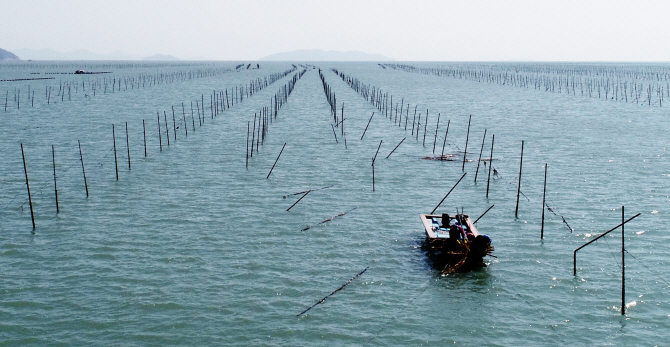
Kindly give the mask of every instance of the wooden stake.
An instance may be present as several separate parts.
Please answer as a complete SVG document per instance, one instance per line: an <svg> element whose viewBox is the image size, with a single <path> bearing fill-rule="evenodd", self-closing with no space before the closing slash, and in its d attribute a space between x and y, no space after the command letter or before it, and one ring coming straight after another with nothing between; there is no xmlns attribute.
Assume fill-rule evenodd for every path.
<svg viewBox="0 0 670 347"><path fill-rule="evenodd" d="M431 212L432 215L448 196L451 192L460 182L465 176L468 173L464 173L458 181L454 185L438 204Z"/></svg>
<svg viewBox="0 0 670 347"><path fill-rule="evenodd" d="M175 117L174 106L172 106L173 120L173 124L174 138L175 142L176 140L176 133L177 135L176 128L176 121Z"/></svg>
<svg viewBox="0 0 670 347"><path fill-rule="evenodd" d="M519 179L518 186L517 197L515 213L515 218L518 218L519 196L520 196L521 176L522 172L523 150L524 148L524 142L522 139L522 144L520 161L520 165L519 176L518 181Z"/></svg>
<svg viewBox="0 0 670 347"><path fill-rule="evenodd" d="M375 113L376 112L373 112L367 124L363 134L362 133L361 140L362 140L366 132L373 117Z"/></svg>
<svg viewBox="0 0 670 347"><path fill-rule="evenodd" d="M287 212L299 202L308 194L312 191L310 190L309 190L293 204L286 210Z"/></svg>
<svg viewBox="0 0 670 347"><path fill-rule="evenodd" d="M447 128L445 132L445 136L444 138L442 150L440 158L440 160L443 160L444 156L444 149L446 144L446 140L448 135L448 132L450 124L450 120L448 120L448 124Z"/></svg>
<svg viewBox="0 0 670 347"><path fill-rule="evenodd" d="M87 198L89 197L89 193L87 185L87 181L86 178L84 165L83 158L80 141L78 139L79 150L80 154L80 158L82 166L82 170L83 174Z"/></svg>
<svg viewBox="0 0 670 347"><path fill-rule="evenodd" d="M386 158L389 158L392 153L401 145L399 144L402 144L406 138L407 137L403 138L397 146L388 154Z"/></svg>
<svg viewBox="0 0 670 347"><path fill-rule="evenodd" d="M425 148L425 142L427 130L428 111L428 109L427 109L425 121L424 127L424 131L423 144L422 144Z"/></svg>
<svg viewBox="0 0 670 347"><path fill-rule="evenodd" d="M432 153L433 153L434 156L436 144L436 139L438 132L439 126L439 122L441 114L439 112L438 114L438 118L436 128L434 139L434 144Z"/></svg>
<svg viewBox="0 0 670 347"><path fill-rule="evenodd" d="M282 148L276 160L266 178L267 179L268 179L273 170L281 155L283 151L286 144L287 143L285 143Z"/></svg>
<svg viewBox="0 0 670 347"><path fill-rule="evenodd" d="M482 152L483 154L483 148L485 141L487 129L485 129L485 132L483 137L482 144L480 151L480 154L477 167L475 176L474 183L476 183L478 172L479 167L481 162Z"/></svg>
<svg viewBox="0 0 670 347"><path fill-rule="evenodd" d="M161 136L160 119L159 114L157 111L158 126L159 134L159 138L160 150L162 153L162 140Z"/></svg>
<svg viewBox="0 0 670 347"><path fill-rule="evenodd" d="M170 145L169 128L167 121L166 114L165 110L164 112L164 118L166 129L166 135L168 146Z"/></svg>
<svg viewBox="0 0 670 347"><path fill-rule="evenodd" d="M117 155L115 139L115 134L114 123L113 126L113 142L114 146L115 164L116 178L117 182L119 178L118 175L118 168Z"/></svg>
<svg viewBox="0 0 670 347"><path fill-rule="evenodd" d="M182 108L183 114L184 126L185 132L186 138L188 134L187 125L187 124L185 116L185 110L183 102L182 103Z"/></svg>
<svg viewBox="0 0 670 347"><path fill-rule="evenodd" d="M622 298L621 315L625 315L625 307L626 309L625 300L625 244L624 221L624 206L622 206L622 222L621 226L622 230L622 251L621 249L622 257Z"/></svg>
<svg viewBox="0 0 670 347"><path fill-rule="evenodd" d="M147 157L147 153L146 138L146 132L145 121L143 118L143 129L144 147L144 151L145 157Z"/></svg>
<svg viewBox="0 0 670 347"><path fill-rule="evenodd" d="M576 276L576 256L577 252L586 246L596 241L602 237L624 225L626 223L641 215L641 213L637 213L637 214L630 218L624 221L620 224L609 230L603 233L597 237L581 246L576 249L573 253L573 275Z"/></svg>
<svg viewBox="0 0 670 347"><path fill-rule="evenodd" d="M541 228L541 239L543 239L543 234L545 215L545 203L546 191L547 171L547 164L545 164L544 187L543 190L542 215Z"/></svg>
<svg viewBox="0 0 670 347"><path fill-rule="evenodd" d="M247 133L246 150L246 168L248 168L249 152L249 135L250 125L250 121L248 121Z"/></svg>
<svg viewBox="0 0 670 347"><path fill-rule="evenodd" d="M22 156L23 160L25 176L26 178L26 182L29 200L29 204L31 213L31 217L33 228L33 235L34 233L35 227L35 223L33 207L32 203L30 190L29 185L29 181L27 171L25 158L24 151L22 143L21 144Z"/></svg>
<svg viewBox="0 0 670 347"><path fill-rule="evenodd" d="M489 170L488 174L487 187L486 196L488 199L489 195L490 179L491 174L492 164L493 147L495 138L495 134L493 134L492 139L491 151L489 165Z"/></svg>
<svg viewBox="0 0 670 347"><path fill-rule="evenodd" d="M127 146L128 162L129 168L129 172L131 169L131 165L130 152L129 143L128 128L127 121L126 123L126 130Z"/></svg>
<svg viewBox="0 0 670 347"><path fill-rule="evenodd" d="M466 159L468 143L469 139L469 135L471 120L471 116L470 114L469 120L467 133L466 140L465 148L464 152L463 157L462 171L464 171L464 166Z"/></svg>
<svg viewBox="0 0 670 347"><path fill-rule="evenodd" d="M52 145L52 156L53 162L54 180L55 200L56 202L57 214L59 214L59 204L58 200L57 181L56 177L55 158L55 152L54 145Z"/></svg>

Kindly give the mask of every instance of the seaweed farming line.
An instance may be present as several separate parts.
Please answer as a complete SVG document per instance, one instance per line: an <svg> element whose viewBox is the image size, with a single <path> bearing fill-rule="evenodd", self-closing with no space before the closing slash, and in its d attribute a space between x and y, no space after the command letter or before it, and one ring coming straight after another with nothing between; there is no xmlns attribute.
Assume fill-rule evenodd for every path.
<svg viewBox="0 0 670 347"><path fill-rule="evenodd" d="M345 74L335 69L331 70L337 75L355 91L379 110L382 114L386 114L390 108L391 114L388 118L396 124L402 124L402 107L400 110L400 120L396 118L398 114L398 103L394 107L392 102L393 98L392 94L385 92L379 87L364 84L359 79ZM477 170L479 169L479 162L483 162L486 170L486 162L489 161L489 173L487 181L487 199L491 179L495 180L501 178L499 171L493 165L493 138L491 141L491 151L489 160L481 159L486 139L486 130L485 130L480 151ZM543 202L542 217L544 221L544 207L556 216L560 217L563 224L572 232L575 231L569 224L565 217L553 203L553 207L549 205L552 202ZM444 149L448 135L449 126L447 126L443 140L442 154L437 157L428 157L424 159L446 160L453 161L449 153L445 158ZM412 128L412 134L418 142L421 116L419 116L419 120L414 116ZM331 97L330 88L325 81L325 79L322 75L322 79L324 86L324 91L329 102L335 102L334 92ZM517 190L517 207L515 213L518 217L518 203L519 195L523 195L530 203L530 199L521 189L521 182L519 179ZM438 139L439 123L439 113L435 128L433 148L433 153L435 153L436 143ZM426 110L426 116L423 135L424 135L423 145L425 146L425 137L428 120L427 115L429 110ZM465 149L463 152L463 158L462 171L464 171L464 165L466 160L467 144L468 140L466 139ZM336 110L331 103L331 108L336 115ZM409 114L409 104L407 104L406 113ZM389 155L404 141L404 138ZM373 187L374 185L374 164L373 166ZM408 116L404 122L408 125ZM416 131L413 130L416 122ZM523 148L520 156L523 157ZM519 177L521 174L521 169L520 167ZM475 174L475 183L477 178Z"/></svg>
<svg viewBox="0 0 670 347"><path fill-rule="evenodd" d="M344 130L344 103L342 103L341 114L340 121L338 121L337 110L337 103L335 93L331 89L330 85L326 81L321 69L319 67L319 76L322 82L323 90L328 103L329 103L331 113L333 114L333 123L331 123L331 128L333 132L336 143L339 143L335 129L337 127L339 127L341 131L341 135L344 141L345 149L347 148L346 134Z"/></svg>
<svg viewBox="0 0 670 347"><path fill-rule="evenodd" d="M131 90L149 87L161 84L168 84L215 76L235 71L229 68L219 68L215 69L203 69L183 71L168 73L155 73L149 74L143 73L133 76L118 77L114 76L90 79L60 81L58 91L52 86L45 86L44 100L47 105L56 102L59 96L62 103L67 93L68 101L72 101L72 94L84 93L84 98L95 96L101 92L103 94L119 92L128 90L129 84ZM248 96L277 80L287 76L286 71L272 74L263 78L251 79L248 84L239 85L239 95ZM12 108L20 109L21 103L21 89L14 88ZM34 107L35 99L35 89L31 90L28 84L28 95L27 99L31 107ZM9 105L9 89L5 94L5 103L4 108L6 113ZM52 102L52 93L54 97ZM92 95L87 94L92 92Z"/></svg>
<svg viewBox="0 0 670 347"><path fill-rule="evenodd" d="M255 151L258 153L269 131L270 126L277 117L279 111L287 102L294 89L296 84L308 69L304 69L295 75L271 97L269 106L262 107L260 111L254 114L253 125L252 129L250 120L247 123L246 158L245 165L248 169L249 159L253 158L254 146L256 147Z"/></svg>
<svg viewBox="0 0 670 347"><path fill-rule="evenodd" d="M330 69L337 75L353 90L355 91L376 108L392 122L405 131L406 131L411 123L408 122L411 108L409 103L405 104L402 97L401 102L393 104L393 95L388 92L384 92L382 88L363 83L357 78L346 74L336 69ZM420 111L417 118L418 105L411 111L413 115L413 121L411 124L411 136L418 142L421 137L422 147L426 146L429 109L426 109L425 118ZM438 145L438 140L442 140L442 151L440 156L436 157L427 157L426 159L446 160L451 161L455 155L449 153L445 156L444 151L447 141L450 119L448 122L447 128L443 137L439 132L439 121L442 113L438 113L435 129L432 150L433 155ZM452 142L448 143L460 151L459 146ZM405 119L403 123L403 113L405 113ZM434 134L432 128L430 134ZM424 124L421 123L423 117ZM423 124L423 132L421 127Z"/></svg>
<svg viewBox="0 0 670 347"><path fill-rule="evenodd" d="M113 137L113 145L109 149L104 157L95 164L95 170L89 170L87 177L84 165L84 160L81 150L81 146L79 142L79 158L71 158L69 164L63 168L59 157L59 171L60 176L81 165L83 173L86 196L89 197L88 182L92 182L90 178L93 173L97 173L103 166L107 159L114 155L115 161L116 180L119 180L116 136ZM246 95L238 91L232 95L232 106L228 106L223 97L223 92L214 91L210 97L210 105L208 109L203 102L202 107L198 106L198 115L201 127L204 122L205 116L205 110L209 109L212 119L224 110L244 101ZM147 157L146 123L143 118L142 122L143 130L143 140L139 141L133 140L131 143L128 132L128 125L126 121L126 139L128 167L128 171L131 170L130 147L132 143L135 148L144 146L144 156ZM166 111L163 111L164 131L160 127L160 112L158 112L158 132L160 153L163 149L162 138L164 134L169 147L170 134ZM46 196L44 190L52 183L41 175L40 181L44 181L37 190L33 189L32 195ZM26 173L26 185L28 189L28 199L22 202L16 209L22 209L26 202L30 202L32 211L32 199L28 177L27 166L24 161L24 169ZM52 154L54 177L53 183L56 196L56 204L58 207L58 199L56 185L56 159L54 145L52 145ZM286 71L282 74L274 74L264 80L272 83L293 72L295 68ZM247 90L246 98L251 97L255 93L265 88L265 83L260 83ZM177 117L173 106L171 106L172 114L172 123L174 140L176 141L178 127L176 121ZM304 72L296 74L289 85L285 85L282 91L292 91L295 83ZM0 215L11 209L10 206L22 192L19 191L0 211ZM179 125L183 120L186 137L188 136L187 123L184 104L182 103L182 115ZM195 124L192 112L192 126L195 131ZM204 93L201 99L195 103L204 101ZM98 176L97 180L104 179ZM114 123L112 129L114 134ZM22 149L23 153L23 144L21 144Z"/></svg>
<svg viewBox="0 0 670 347"><path fill-rule="evenodd" d="M405 64L385 64L383 67L413 73L449 77L459 79L540 90L548 92L578 95L607 100L612 100L621 102L662 106L665 97L670 97L670 69L660 68L653 70L649 68L637 69L619 69L615 67L610 69L594 67L569 68L564 66L558 68L540 67L533 64L490 64L482 68L469 68L462 66L447 68L435 67L423 68Z"/></svg>

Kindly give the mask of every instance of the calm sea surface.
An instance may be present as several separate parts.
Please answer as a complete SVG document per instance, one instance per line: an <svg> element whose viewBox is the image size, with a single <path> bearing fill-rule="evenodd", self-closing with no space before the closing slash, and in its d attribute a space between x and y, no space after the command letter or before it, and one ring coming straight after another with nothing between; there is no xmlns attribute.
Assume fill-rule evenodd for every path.
<svg viewBox="0 0 670 347"><path fill-rule="evenodd" d="M302 67L211 118L210 94L249 84L251 80L292 69L291 63L260 63L260 69L235 68L238 62L196 63L84 62L85 70L112 72L98 75L47 75L78 70L76 62L0 64L0 79L55 77L50 80L0 82L0 346L253 345L667 345L670 332L669 273L670 167L668 110L664 107L385 69L374 63L315 63L337 97L338 117L344 103L346 146L339 126L336 130L317 70L309 67L269 127L268 135L245 167L248 125ZM425 235L418 214L430 212L462 175L462 158L471 114L465 177L438 210L452 213L461 208L474 218L495 205L476 225L492 238L497 258L486 258L488 266L472 272L441 275L420 248ZM409 127L395 125L329 69L334 68L393 95L393 104L401 102ZM622 205L627 218L642 213L625 227L626 315L621 315L621 228L577 252L577 276L573 276L573 250L620 223ZM493 165L497 172L486 198L488 167L480 166L474 183L485 129L483 156L488 158L494 133ZM24 146L36 226L33 234L20 143ZM548 166L544 238L540 240L544 164ZM367 268L366 272L303 316L297 315ZM440 154L448 120L445 153L455 154L456 161L430 161L421 158ZM515 212L522 140L524 151L518 219ZM90 197L86 196L77 141L81 143ZM60 214L56 212L52 161L55 156ZM415 110L422 119L418 138L410 132ZM181 78L151 85L149 77L177 75ZM381 140L373 192L371 162ZM115 127L119 180L115 172L112 123ZM198 71L210 71L209 77L182 78ZM285 142L286 146L270 177L265 179ZM204 124L200 125L198 109L205 100ZM314 189L287 213L288 208L309 189ZM157 111L160 115L162 151L158 139ZM166 141L164 115L168 119L170 146ZM147 156L144 152L143 119L146 123ZM372 113L376 112L364 137L360 139ZM387 155L406 136L405 140L388 159ZM415 63L429 68L440 63Z"/></svg>

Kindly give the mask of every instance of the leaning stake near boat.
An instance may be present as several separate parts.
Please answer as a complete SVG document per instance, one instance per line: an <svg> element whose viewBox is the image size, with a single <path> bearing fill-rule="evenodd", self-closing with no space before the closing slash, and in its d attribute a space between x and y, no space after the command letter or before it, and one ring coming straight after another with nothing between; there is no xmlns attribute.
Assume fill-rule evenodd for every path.
<svg viewBox="0 0 670 347"><path fill-rule="evenodd" d="M484 266L483 257L491 254L494 250L489 237L479 233L476 227L468 215L461 213L451 216L445 212L441 215L425 214L419 214L425 229L426 235L426 239L425 246L429 252L429 256L435 260L436 265L440 266L444 265L441 273L452 273L462 268L464 269L474 266Z"/></svg>

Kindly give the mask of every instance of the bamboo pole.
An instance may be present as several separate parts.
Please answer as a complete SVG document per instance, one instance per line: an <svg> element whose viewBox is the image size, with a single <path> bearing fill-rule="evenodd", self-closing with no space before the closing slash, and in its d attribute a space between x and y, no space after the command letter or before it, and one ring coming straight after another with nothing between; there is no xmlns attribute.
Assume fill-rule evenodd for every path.
<svg viewBox="0 0 670 347"><path fill-rule="evenodd" d="M431 212L432 215L448 196L453 190L460 182L465 176L468 173L463 173L463 174L459 180L454 185L438 204Z"/></svg>
<svg viewBox="0 0 670 347"><path fill-rule="evenodd" d="M52 145L52 156L53 164L54 180L55 200L56 202L57 214L59 214L59 204L58 200L57 181L56 176L55 157L55 152L54 145Z"/></svg>
<svg viewBox="0 0 670 347"><path fill-rule="evenodd" d="M160 121L160 117L158 111L157 113L158 125L159 142L160 148L161 153L162 151L162 141L161 134Z"/></svg>
<svg viewBox="0 0 670 347"><path fill-rule="evenodd" d="M520 162L520 167L518 181L518 187L516 205L515 214L515 218L518 218L518 210L519 204L520 190L521 182L522 166L523 156L524 142L522 139L522 144Z"/></svg>
<svg viewBox="0 0 670 347"><path fill-rule="evenodd" d="M145 157L147 157L147 153L146 138L146 130L145 121L143 118L143 129L144 147L144 151Z"/></svg>
<svg viewBox="0 0 670 347"><path fill-rule="evenodd" d="M493 147L495 138L495 134L493 134L492 139L491 151L489 165L489 169L487 183L487 188L486 195L487 199L489 197L489 193L490 181L492 165Z"/></svg>
<svg viewBox="0 0 670 347"><path fill-rule="evenodd" d="M545 200L546 195L546 191L547 171L547 163L545 163L545 168L544 183L543 194L542 211L541 230L541 239L543 239L543 235L545 216L545 204L546 198Z"/></svg>
<svg viewBox="0 0 670 347"><path fill-rule="evenodd" d="M29 200L29 204L31 213L31 219L33 227L33 234L36 227L35 228L35 223L34 214L31 196L29 185L29 181L28 177L26 164L24 151L22 143L21 144L22 156L23 160L25 176L26 178L26 182Z"/></svg>
<svg viewBox="0 0 670 347"><path fill-rule="evenodd" d="M128 125L126 121L126 129L127 147L128 160L129 172L131 169L131 162L130 153L129 142L128 129Z"/></svg>
<svg viewBox="0 0 670 347"><path fill-rule="evenodd" d="M84 165L83 158L80 141L78 139L79 150L80 154L80 158L82 166L82 170L83 174L87 198L89 197L89 193L87 183Z"/></svg>
<svg viewBox="0 0 670 347"><path fill-rule="evenodd" d="M433 151L432 150L433 155L435 154L436 140L438 132L439 127L439 123L441 114L439 112L438 114L438 119L437 121L435 134L434 138L434 142Z"/></svg>
<svg viewBox="0 0 670 347"><path fill-rule="evenodd" d="M363 140L363 138L366 132L373 117L375 113L376 112L373 112L369 120L363 133L361 137L361 140Z"/></svg>
<svg viewBox="0 0 670 347"><path fill-rule="evenodd" d="M115 132L114 123L113 126L113 145L114 149L115 165L116 178L117 182L119 180L118 173L118 167L117 154L115 138Z"/></svg>
<svg viewBox="0 0 670 347"><path fill-rule="evenodd" d="M622 206L622 222L621 226L622 230L622 247L621 251L622 257L622 296L621 315L625 315L625 307L626 309L625 300L625 244L624 221L624 206Z"/></svg>
<svg viewBox="0 0 670 347"><path fill-rule="evenodd" d="M470 114L469 120L467 133L466 140L465 148L463 156L462 171L464 171L464 166L466 159L468 143L469 139L469 135L471 120L471 116Z"/></svg>
<svg viewBox="0 0 670 347"><path fill-rule="evenodd" d="M450 120L448 120L448 124L447 128L445 132L445 135L443 143L442 150L440 158L440 160L443 160L444 155L444 151L448 134L450 124Z"/></svg>
<svg viewBox="0 0 670 347"><path fill-rule="evenodd" d="M573 253L573 275L576 276L576 257L577 251L578 251L590 244L596 241L602 237L624 225L626 223L641 215L641 213L637 213L637 214L630 218L624 221L620 224L605 232L592 240L577 248Z"/></svg>
<svg viewBox="0 0 670 347"><path fill-rule="evenodd" d="M283 151L285 147L286 143L285 143L282 148L277 158L270 171L266 177L266 179L268 179L272 172L280 157L283 152Z"/></svg>
<svg viewBox="0 0 670 347"><path fill-rule="evenodd" d="M396 149L403 143L406 138L407 137L403 138L397 146L388 154L386 158L389 158L391 154L393 154Z"/></svg>
<svg viewBox="0 0 670 347"><path fill-rule="evenodd" d="M480 154L477 167L475 176L474 183L476 183L478 172L480 166L482 154L486 136L487 129L485 129L485 133L484 134L480 151Z"/></svg>

